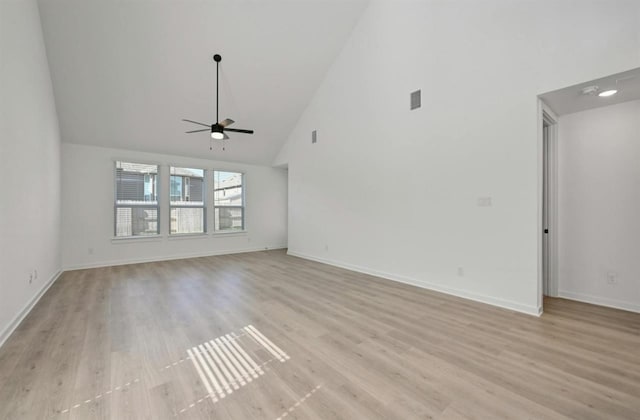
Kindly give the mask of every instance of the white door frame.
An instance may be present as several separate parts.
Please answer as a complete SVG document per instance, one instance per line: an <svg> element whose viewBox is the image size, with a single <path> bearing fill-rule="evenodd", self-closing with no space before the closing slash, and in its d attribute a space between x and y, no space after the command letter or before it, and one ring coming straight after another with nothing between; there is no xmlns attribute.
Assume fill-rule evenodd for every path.
<svg viewBox="0 0 640 420"><path fill-rule="evenodd" d="M544 294L551 296L558 296L558 255L557 206L558 186L557 182L558 174L557 166L558 162L558 117L543 101L539 99L538 115L538 211L538 306L542 312ZM545 123L549 125L547 158L548 162L548 217L547 226L543 225L545 199L544 201L545 164L544 131L543 127ZM544 265L545 228L549 229L547 236L548 267ZM546 290L544 283L546 269L548 278Z"/></svg>

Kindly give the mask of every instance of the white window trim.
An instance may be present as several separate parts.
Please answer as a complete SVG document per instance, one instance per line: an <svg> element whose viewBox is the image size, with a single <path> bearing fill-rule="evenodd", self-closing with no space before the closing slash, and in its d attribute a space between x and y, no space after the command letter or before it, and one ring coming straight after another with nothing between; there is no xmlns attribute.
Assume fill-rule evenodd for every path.
<svg viewBox="0 0 640 420"><path fill-rule="evenodd" d="M164 235L160 234L156 234L154 235L141 235L137 236L117 237L112 237L110 241L114 244L130 243L147 242L156 242L164 240Z"/></svg>
<svg viewBox="0 0 640 420"><path fill-rule="evenodd" d="M168 236L168 240L176 240L195 239L205 239L209 237L209 233L187 233L185 234L171 234Z"/></svg>
<svg viewBox="0 0 640 420"><path fill-rule="evenodd" d="M216 231L210 234L215 237L218 236L234 236L234 235L238 236L242 236L247 234L248 232L245 228L244 230L224 231Z"/></svg>

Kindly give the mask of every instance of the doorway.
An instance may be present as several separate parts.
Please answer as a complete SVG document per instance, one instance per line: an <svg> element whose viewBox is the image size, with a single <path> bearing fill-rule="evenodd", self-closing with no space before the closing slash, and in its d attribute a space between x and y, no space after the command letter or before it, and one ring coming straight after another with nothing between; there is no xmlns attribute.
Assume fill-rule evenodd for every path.
<svg viewBox="0 0 640 420"><path fill-rule="evenodd" d="M538 193L537 209L538 305L541 310L547 297L557 297L640 312L640 295L636 280L640 271L633 251L639 247L637 215L640 210L640 201L636 200L638 180L640 176L636 158L640 148L637 138L640 107L640 67L538 95L537 133Z"/></svg>

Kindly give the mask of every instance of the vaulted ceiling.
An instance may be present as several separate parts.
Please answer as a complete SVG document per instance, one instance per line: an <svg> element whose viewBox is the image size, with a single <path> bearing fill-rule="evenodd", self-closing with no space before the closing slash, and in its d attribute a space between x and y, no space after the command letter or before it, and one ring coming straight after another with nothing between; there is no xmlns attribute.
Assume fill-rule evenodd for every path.
<svg viewBox="0 0 640 420"><path fill-rule="evenodd" d="M39 5L62 137L65 142L260 164L271 163L348 37L367 4L367 0L215 0L208 1L148 0L40 0ZM208 133L184 134L199 127L180 121L184 118L210 123L215 121L215 64L212 57L215 52L222 55L220 70L220 119L231 118L236 121L234 127L255 129L255 135L231 133L224 152L221 142L214 141L213 150L209 150L210 137Z"/></svg>

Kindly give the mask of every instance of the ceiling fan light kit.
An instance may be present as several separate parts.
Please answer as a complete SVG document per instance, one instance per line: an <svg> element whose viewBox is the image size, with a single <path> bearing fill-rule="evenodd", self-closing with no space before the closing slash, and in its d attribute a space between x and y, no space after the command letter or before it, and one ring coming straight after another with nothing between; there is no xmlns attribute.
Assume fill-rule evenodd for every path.
<svg viewBox="0 0 640 420"><path fill-rule="evenodd" d="M225 135L224 137L223 128L218 124L214 124L211 128L211 138L219 140L224 139Z"/></svg>
<svg viewBox="0 0 640 420"><path fill-rule="evenodd" d="M234 129L227 127L235 122L228 118L222 121L219 121L219 64L222 58L219 54L215 54L213 58L216 63L216 122L211 125L187 119L183 119L183 121L207 127L210 128L188 131L185 133L193 133L210 131L212 139L219 140L225 140L229 138L225 133L225 131L242 133L247 134L253 134L254 130L242 129Z"/></svg>

